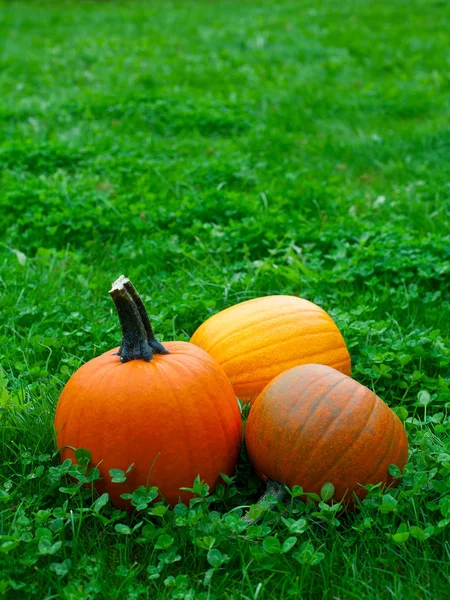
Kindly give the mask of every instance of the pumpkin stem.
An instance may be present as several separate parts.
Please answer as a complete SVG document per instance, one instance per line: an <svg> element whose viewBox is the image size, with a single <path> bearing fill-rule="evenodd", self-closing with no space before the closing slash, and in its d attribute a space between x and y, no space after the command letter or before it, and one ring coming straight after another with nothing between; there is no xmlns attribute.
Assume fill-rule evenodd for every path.
<svg viewBox="0 0 450 600"><path fill-rule="evenodd" d="M169 352L161 343L156 340L149 317L142 300L137 291L129 279L125 278L123 282L124 288L127 290L137 307L143 323L147 336L148 342L154 353L161 354L169 354Z"/></svg>
<svg viewBox="0 0 450 600"><path fill-rule="evenodd" d="M258 505L266 512L272 509L278 502L283 501L287 494L285 486L275 481L268 479L267 482L267 486L265 491L258 501ZM249 525L257 523L263 516L263 512L258 518L252 518L248 511L242 520L246 522Z"/></svg>
<svg viewBox="0 0 450 600"><path fill-rule="evenodd" d="M114 302L119 318L122 334L122 343L117 354L121 357L120 360L124 363L129 361L142 359L148 362L152 359L153 354L168 354L169 352L163 345L156 340L149 318L143 303L136 290L129 280L122 275L113 284L110 294Z"/></svg>

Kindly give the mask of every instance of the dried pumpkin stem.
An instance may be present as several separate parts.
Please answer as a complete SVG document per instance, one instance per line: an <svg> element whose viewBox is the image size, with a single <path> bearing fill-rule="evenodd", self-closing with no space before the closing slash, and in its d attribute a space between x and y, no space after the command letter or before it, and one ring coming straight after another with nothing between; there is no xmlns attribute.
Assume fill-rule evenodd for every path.
<svg viewBox="0 0 450 600"><path fill-rule="evenodd" d="M169 352L161 343L156 340L149 317L142 300L137 291L129 279L126 278L123 283L124 287L130 295L138 309L146 332L148 341L154 352L155 353L164 354L168 354Z"/></svg>
<svg viewBox="0 0 450 600"><path fill-rule="evenodd" d="M288 494L284 485L269 479L267 481L267 486L265 491L258 501L258 505L266 512L270 510L279 502L283 501ZM263 514L256 518L252 518L248 511L242 519L249 525L257 523L261 519L263 518Z"/></svg>
<svg viewBox="0 0 450 600"><path fill-rule="evenodd" d="M119 279L114 282L110 294L114 302L119 318L122 334L122 343L118 352L121 362L125 363L134 360L140 360L150 361L155 353L162 354L167 354L168 350L155 339L149 319L142 301L134 288L127 278L122 275ZM132 293L129 292L131 286ZM139 299L139 304L135 301Z"/></svg>

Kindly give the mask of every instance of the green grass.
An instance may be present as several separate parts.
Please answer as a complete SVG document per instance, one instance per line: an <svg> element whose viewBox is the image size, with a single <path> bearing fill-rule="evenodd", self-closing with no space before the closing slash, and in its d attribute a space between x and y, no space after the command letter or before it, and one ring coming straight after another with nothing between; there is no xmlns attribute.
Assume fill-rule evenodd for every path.
<svg viewBox="0 0 450 600"><path fill-rule="evenodd" d="M154 2L0 2L0 112L0 592L4 597L71 600L181 598L186 600L322 598L439 599L447 596L450 583L450 329L449 47L450 9L442 0L304 1L162 1ZM119 343L120 334L107 289L125 271L144 297L160 340L188 339L201 322L220 309L256 295L294 293L320 304L337 320L352 355L354 378L375 390L405 420L412 452L399 488L384 495L375 489L357 514L347 515L299 503L267 512L262 523L244 531L239 507L253 505L262 489L243 452L235 480L209 499L165 511L151 504L129 517L67 480L67 465L58 465L52 427L55 404L65 382L82 363Z"/></svg>

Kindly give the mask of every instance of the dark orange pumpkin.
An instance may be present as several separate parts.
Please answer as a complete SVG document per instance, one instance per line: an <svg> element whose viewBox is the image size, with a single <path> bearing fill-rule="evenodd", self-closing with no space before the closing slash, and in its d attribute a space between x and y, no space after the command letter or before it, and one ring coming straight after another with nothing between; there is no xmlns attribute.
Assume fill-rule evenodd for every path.
<svg viewBox="0 0 450 600"><path fill-rule="evenodd" d="M70 378L59 399L55 419L58 446L61 450L62 459L75 457L70 447L88 449L92 455L92 465L98 467L103 479L97 486L99 493L108 492L114 504L122 508L127 505L119 495L145 484L158 486L161 495L173 506L179 499L186 503L192 495L179 488L190 487L198 474L213 488L220 481L220 473L231 475L235 469L241 440L241 423L239 406L231 385L224 372L208 354L196 346L185 342L169 342L163 346L155 339L143 304L129 280L122 277L115 283L111 292L121 323L123 339L120 349L111 350L85 364ZM109 471L113 468L125 470L133 463L133 467L127 477L127 485L112 483Z"/></svg>
<svg viewBox="0 0 450 600"><path fill-rule="evenodd" d="M256 471L262 478L276 481L290 487L298 485L306 492L318 493L326 482L334 483L335 499L353 503L353 494L362 499L366 493L361 485L382 483L389 486L395 483L388 472L388 465L395 464L402 470L408 459L408 444L405 429L396 414L370 390L349 377L330 367L322 365L302 365L286 371L269 383L253 403L246 427L246 445L250 459Z"/></svg>

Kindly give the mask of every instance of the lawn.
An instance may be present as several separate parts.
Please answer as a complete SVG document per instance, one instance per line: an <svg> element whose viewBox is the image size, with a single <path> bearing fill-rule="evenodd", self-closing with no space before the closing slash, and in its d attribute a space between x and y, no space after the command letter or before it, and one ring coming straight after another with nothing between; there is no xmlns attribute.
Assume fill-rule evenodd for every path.
<svg viewBox="0 0 450 600"><path fill-rule="evenodd" d="M450 132L450 4L444 0L321 0L217 0L90 2L0 2L0 596L10 599L118 600L151 599L217 600L326 599L438 599L447 597L450 584ZM272 294L294 294L315 302L328 311L341 329L352 357L353 377L378 393L406 424L411 457L395 490L374 489L356 513L348 514L294 501L265 512L262 521L248 528L240 518L264 490L242 450L236 475L207 498L201 485L190 509L180 505L172 509L145 500L131 517L67 476L69 465L60 465L54 443L53 418L57 400L70 375L85 362L120 343L120 331L108 291L121 272L130 277L144 298L159 340L187 340L207 317L242 300Z"/></svg>

